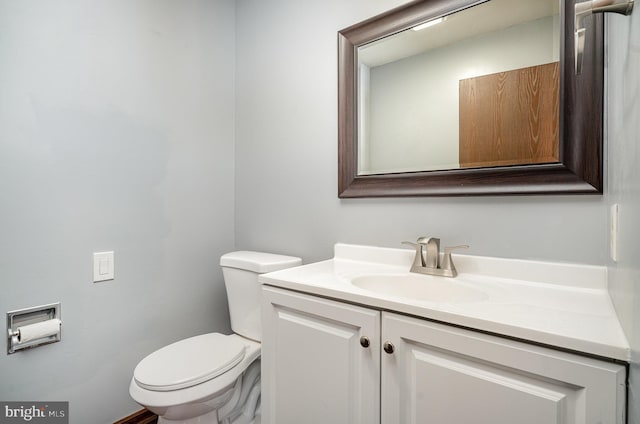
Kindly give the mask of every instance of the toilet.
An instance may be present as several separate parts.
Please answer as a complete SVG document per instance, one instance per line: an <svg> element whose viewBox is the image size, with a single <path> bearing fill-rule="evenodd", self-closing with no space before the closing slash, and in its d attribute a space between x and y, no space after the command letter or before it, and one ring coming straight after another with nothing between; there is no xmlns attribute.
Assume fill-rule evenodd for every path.
<svg viewBox="0 0 640 424"><path fill-rule="evenodd" d="M301 258L259 252L239 251L223 255L220 260L226 288L233 334L208 333L185 339L166 346L148 355L136 366L129 390L131 397L137 402L159 416L158 423L185 424L223 423L228 424L260 424L260 384L261 318L260 313L261 291L258 275L264 273L301 265Z"/></svg>

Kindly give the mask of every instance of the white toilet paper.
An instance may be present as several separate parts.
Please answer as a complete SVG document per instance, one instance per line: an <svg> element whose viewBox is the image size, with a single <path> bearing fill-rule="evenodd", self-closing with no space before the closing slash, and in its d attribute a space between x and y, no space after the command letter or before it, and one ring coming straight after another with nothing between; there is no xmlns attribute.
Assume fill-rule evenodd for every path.
<svg viewBox="0 0 640 424"><path fill-rule="evenodd" d="M34 340L56 335L60 332L61 321L58 319L53 319L45 321L33 324L16 328L19 333L18 340L18 344L24 344Z"/></svg>

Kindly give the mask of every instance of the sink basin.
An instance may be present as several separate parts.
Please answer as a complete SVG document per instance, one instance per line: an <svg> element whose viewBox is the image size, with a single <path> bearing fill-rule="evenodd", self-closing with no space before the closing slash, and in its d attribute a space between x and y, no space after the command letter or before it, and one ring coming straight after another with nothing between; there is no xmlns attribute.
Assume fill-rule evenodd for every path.
<svg viewBox="0 0 640 424"><path fill-rule="evenodd" d="M459 303L464 302L476 302L487 299L488 295L482 291L466 283L449 278L415 274L387 274L383 275L367 275L354 278L350 281L354 286L383 295L406 298L423 301L434 302Z"/></svg>

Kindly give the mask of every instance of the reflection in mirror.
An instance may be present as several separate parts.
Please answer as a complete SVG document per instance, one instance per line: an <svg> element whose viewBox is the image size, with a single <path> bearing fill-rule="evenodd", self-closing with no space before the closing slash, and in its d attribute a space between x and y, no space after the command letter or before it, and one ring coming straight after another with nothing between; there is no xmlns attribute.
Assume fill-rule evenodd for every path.
<svg viewBox="0 0 640 424"><path fill-rule="evenodd" d="M424 24L357 47L357 106L357 174L362 175L544 163L557 163L559 159L559 76L560 44L559 0L492 0L441 18L431 18Z"/></svg>
<svg viewBox="0 0 640 424"><path fill-rule="evenodd" d="M575 75L574 0L559 0L560 22L532 45L523 42L530 31L514 29L525 22L557 21L557 9L550 0L507 0L495 13L481 18L473 15L462 28L476 30L475 35L441 41L434 34L461 17L505 0L415 0L338 31L338 197L343 198L373 197L442 196L602 193L603 179L604 19L596 13L586 22L582 73ZM496 54L483 52L478 45L464 50L466 71L459 71L454 84L453 108L449 97L432 100L431 95L442 87L431 87L425 92L419 84L400 94L393 92L384 97L395 101L395 106L382 114L384 119L400 110L402 120L414 110L429 110L414 120L405 120L398 126L390 122L382 127L389 135L374 145L369 140L376 136L373 116L379 106L376 102L376 68L392 67L392 63L359 67L359 61L368 49L387 42L396 34L442 17L446 19L423 30L435 44L425 53L407 53L390 61L399 63L446 55L447 47L460 46L493 36L502 47L513 41L514 50L506 52L506 47L498 48L509 58L519 58L522 62L497 68L492 65L472 62ZM388 150L377 156L393 160L397 151L404 150L406 158L435 157L439 146L428 144L446 137L445 120L456 122L453 127L458 133L452 140L458 153L421 166L404 162L372 166L378 146ZM556 12L546 12L520 21L512 19L518 12L544 3ZM416 139L430 147L406 143L397 136L413 127L421 129ZM487 29L491 15L510 20L499 28ZM539 45L547 46L545 50L550 59L538 59L532 63L523 61L537 55ZM412 106L407 100L411 97L431 100ZM438 114L448 108L453 111L453 117ZM444 31L445 35L460 34L462 29ZM439 117L426 124L422 123L432 116ZM422 79L420 84L428 86L429 80ZM417 69L416 74L432 71Z"/></svg>

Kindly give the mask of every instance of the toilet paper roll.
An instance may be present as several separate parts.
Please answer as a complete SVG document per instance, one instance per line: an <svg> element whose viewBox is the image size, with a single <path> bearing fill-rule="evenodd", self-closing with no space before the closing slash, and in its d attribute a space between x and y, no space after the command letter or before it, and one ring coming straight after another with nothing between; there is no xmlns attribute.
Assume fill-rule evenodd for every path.
<svg viewBox="0 0 640 424"><path fill-rule="evenodd" d="M53 319L45 321L16 328L18 332L18 344L24 344L34 340L56 335L60 332L61 321L58 319Z"/></svg>

